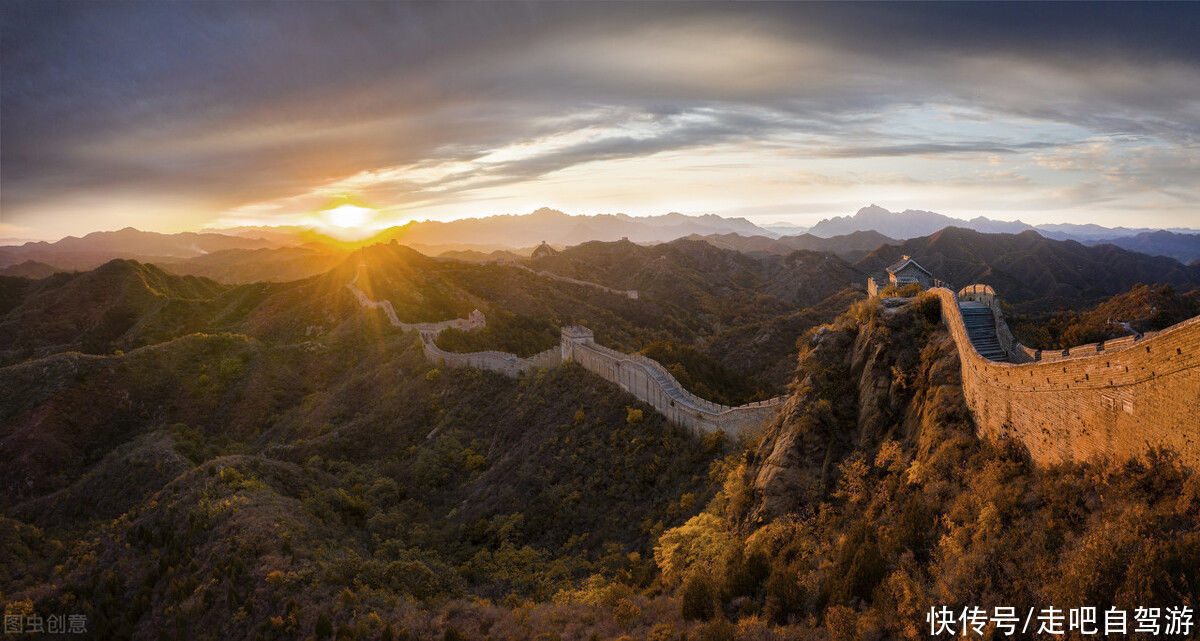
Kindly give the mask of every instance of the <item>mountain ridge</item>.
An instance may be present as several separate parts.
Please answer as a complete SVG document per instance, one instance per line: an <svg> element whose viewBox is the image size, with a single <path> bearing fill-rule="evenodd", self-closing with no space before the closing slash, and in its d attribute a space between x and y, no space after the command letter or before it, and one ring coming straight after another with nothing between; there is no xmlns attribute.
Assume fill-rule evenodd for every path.
<svg viewBox="0 0 1200 641"><path fill-rule="evenodd" d="M1167 284L1189 289L1200 286L1200 268L1184 265L1171 258L1151 256L1123 249L1111 244L1089 246L1076 241L1045 238L1035 230L1026 230L1018 234L987 234L966 228L948 227L928 236L910 239L895 245L883 245L855 263L855 267L880 279L885 268L905 255L911 256L936 277L957 287L975 283L987 284L1004 293L1004 299L1015 306L1030 310L1067 304L1091 302L1126 291L1137 284Z"/></svg>
<svg viewBox="0 0 1200 641"><path fill-rule="evenodd" d="M899 212L893 212L872 203L858 210L854 215L825 218L809 229L808 233L826 238L858 231L873 230L893 238L904 240L928 235L947 227L959 227L987 233L1017 233L1027 230L1034 230L1047 237L1059 240L1100 241L1158 231L1182 233L1194 233L1199 230L1176 228L1166 230L1146 228L1110 228L1092 224L1061 223L1032 225L1019 220L1013 221L999 221L980 216L970 219L957 218L930 211L909 209Z"/></svg>
<svg viewBox="0 0 1200 641"><path fill-rule="evenodd" d="M1055 224L1029 225L1021 221L996 221L980 216L967 220L920 209L892 212L873 204L852 215L827 218L808 230L779 223L758 225L744 218L727 218L714 214L688 215L675 212L653 216L633 216L625 214L572 215L545 207L526 214L505 214L446 221L414 221L380 230L361 240L342 240L315 226L245 226L168 234L125 228L121 230L92 232L81 237L69 236L53 242L40 241L0 246L0 270L17 275L49 272L44 266L31 271L8 271L11 267L33 261L57 271L90 270L118 257L165 265L179 265L179 272L217 275L231 282L245 282L254 278L281 280L315 274L277 255L258 266L231 259L227 265L209 255L239 249L244 257L257 250L304 248L316 253L351 250L358 247L395 240L429 255L462 252L514 251L520 254L544 241L561 248L595 240L612 241L624 239L643 244L657 244L687 237L708 239L718 246L752 252L783 254L796 249L831 251L853 261L883 243L925 236L951 225L988 233L1016 233L1033 228L1047 238L1076 240L1089 244L1113 244L1152 255L1167 255L1185 263L1200 259L1200 234L1194 230L1109 228L1093 225ZM266 277L273 265L283 270L283 276Z"/></svg>
<svg viewBox="0 0 1200 641"><path fill-rule="evenodd" d="M874 230L865 230L828 238L824 238L808 233L782 236L774 239L762 236L744 236L734 233L727 234L691 235L686 239L703 241L718 247L754 254L758 253L786 255L798 250L815 251L832 253L848 261L856 260L882 245L899 242Z"/></svg>

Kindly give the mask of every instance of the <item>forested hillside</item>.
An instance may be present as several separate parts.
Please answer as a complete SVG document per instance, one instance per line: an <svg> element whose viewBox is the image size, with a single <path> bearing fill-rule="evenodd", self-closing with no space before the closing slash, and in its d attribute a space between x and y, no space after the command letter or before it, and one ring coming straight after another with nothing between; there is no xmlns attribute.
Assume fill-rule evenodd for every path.
<svg viewBox="0 0 1200 641"><path fill-rule="evenodd" d="M195 638L252 638L259 634L309 636L331 620L379 635L385 620L397 624L413 604L474 595L498 599L507 595L544 600L595 575L645 583L654 574L650 544L664 529L683 522L712 496L708 465L730 450L726 440L691 438L627 395L573 367L521 381L466 370L444 372L428 367L411 336L387 335L363 320L344 328L320 347L273 346L235 335L195 335L113 356L66 354L1 369L0 446L5 461L0 534L8 559L3 580L5 598L31 598L40 609L76 608L90 615L99 638L155 637L163 630L190 630Z"/></svg>
<svg viewBox="0 0 1200 641"><path fill-rule="evenodd" d="M624 243L592 244L551 257L557 270L622 288L670 282L636 300L509 266L435 260L393 243L358 251L326 273L300 281L229 286L128 261L41 280L2 278L7 363L0 368L0 497L0 588L11 611L85 613L97 638L313 639L923 639L924 613L933 605L1085 603L1126 608L1188 604L1200 588L1200 481L1165 452L1121 467L1100 462L1035 469L1018 446L980 442L962 399L957 352L940 322L940 305L931 295L882 305L835 281L848 268L833 256L802 252L765 261L688 240L654 249ZM426 362L418 340L359 303L345 285L352 282L408 322L455 319L479 307L490 321L484 330L443 333L443 348L534 352L556 343L559 325L583 322L603 343L656 358L689 387L727 404L764 398L790 382L781 416L748 441L684 432L624 391L573 364L515 379L469 369L442 370ZM1194 310L1195 298L1166 287L1138 287L1089 311L1028 320L1065 341L1103 317L1128 316L1146 330ZM825 297L810 308L791 303L821 291Z"/></svg>
<svg viewBox="0 0 1200 641"><path fill-rule="evenodd" d="M1133 332L1149 332L1161 330L1200 314L1200 289L1194 289L1183 295L1171 285L1150 286L1138 284L1128 291L1105 300L1090 309L1078 310L1063 307L1051 312L1034 313L1014 315L1009 322L1015 337L1024 345L1037 349L1061 349L1128 336Z"/></svg>
<svg viewBox="0 0 1200 641"><path fill-rule="evenodd" d="M764 262L702 243L681 241L660 251L627 243L596 243L567 252L570 267L595 280L617 279L616 269L637 270L631 280L646 285L656 278L670 286L649 287L639 300L546 278L511 265L485 265L430 258L398 244L372 246L345 256L330 271L298 281L226 285L204 278L174 275L156 266L118 259L90 272L63 273L38 281L6 279L8 310L1 316L0 363L13 363L72 349L96 355L128 350L196 332L233 332L272 342L312 342L363 312L346 285L353 281L374 300L388 300L404 322L438 321L463 317L478 307L490 321L488 328L468 334L451 330L439 338L444 348L459 351L494 349L529 355L557 345L559 327L578 323L592 328L601 343L630 353L664 341L692 351L691 362L727 369L732 387L756 391L725 398L747 398L778 393L786 382L795 338L814 324L830 319L838 310L819 306L830 292L853 298L849 267L832 256L807 252ZM267 263L259 265L243 254L214 253L209 264L234 266L247 259L255 274L291 255L292 249L250 252ZM773 326L772 351L759 350L753 362L741 358L763 326ZM666 366L683 366L680 361L663 361Z"/></svg>

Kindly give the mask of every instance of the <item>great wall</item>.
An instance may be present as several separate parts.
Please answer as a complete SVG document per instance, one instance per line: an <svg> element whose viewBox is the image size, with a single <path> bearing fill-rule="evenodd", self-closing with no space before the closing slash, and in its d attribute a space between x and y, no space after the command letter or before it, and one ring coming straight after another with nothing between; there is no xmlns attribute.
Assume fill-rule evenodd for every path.
<svg viewBox="0 0 1200 641"><path fill-rule="evenodd" d="M994 291L987 285L973 285L956 292L941 286L928 289L941 300L942 318L956 344L961 366L964 397L982 437L995 441L1014 438L1021 442L1038 465L1101 458L1123 460L1142 457L1154 447L1176 452L1186 465L1200 466L1200 316L1161 331L1057 351L1032 350L1016 342L1006 324ZM449 352L436 346L436 338L445 328L474 329L486 323L478 309L468 317L435 323L401 323L389 301L375 302L355 286L356 279L347 285L363 307L382 310L392 325L419 334L427 360L440 365L490 370L514 377L572 361L646 402L672 422L702 434L720 429L732 434L757 428L772 420L785 397L734 407L713 403L686 391L662 365L642 355L623 353L597 344L590 329L577 326L563 327L559 346L527 358L499 351L464 353ZM621 296L629 293L579 281Z"/></svg>
<svg viewBox="0 0 1200 641"><path fill-rule="evenodd" d="M942 318L955 342L961 363L963 392L982 437L995 441L1014 437L1026 447L1035 463L1046 464L1102 458L1117 460L1141 458L1152 448L1173 450L1183 463L1194 467L1200 465L1200 316L1159 331L1050 353L1028 349L1015 341L1005 322L993 290L985 285L973 285L957 293L941 287L929 290L941 300Z"/></svg>
<svg viewBox="0 0 1200 641"><path fill-rule="evenodd" d="M597 289L628 298L636 300L639 296L637 290L623 290L612 288L596 283L563 276L544 270L535 270L527 266L519 264L510 264L513 266L528 272L553 280Z"/></svg>
<svg viewBox="0 0 1200 641"><path fill-rule="evenodd" d="M592 330L578 326L562 327L560 345L529 357L498 351L462 353L445 351L436 345L436 338L444 330L451 327L467 330L484 326L486 321L480 310L474 310L469 317L433 323L404 323L398 319L390 301L375 301L355 286L358 276L347 285L362 307L384 311L390 324L403 330L418 332L425 356L430 362L447 367L469 367L497 372L512 377L573 362L615 384L651 406L671 422L698 433L707 433L722 430L729 434L737 434L760 427L770 421L784 401L784 396L739 406L727 406L708 401L685 390L660 363L641 355L624 353L596 344ZM609 290L616 295L629 295L621 290ZM579 281L584 284L609 289L596 284Z"/></svg>

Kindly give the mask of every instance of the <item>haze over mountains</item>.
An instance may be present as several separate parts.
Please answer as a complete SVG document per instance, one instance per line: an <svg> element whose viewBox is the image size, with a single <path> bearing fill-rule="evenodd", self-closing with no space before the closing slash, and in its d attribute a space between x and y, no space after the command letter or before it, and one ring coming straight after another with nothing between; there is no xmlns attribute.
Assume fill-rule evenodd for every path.
<svg viewBox="0 0 1200 641"><path fill-rule="evenodd" d="M142 231L130 227L115 231L103 231L93 232L81 237L68 236L55 242L31 242L15 246L0 246L0 267L6 267L30 260L44 262L65 270L91 269L116 257L136 258L140 260L176 260L228 249L255 249L279 245L259 238L245 238L228 234L186 232L171 234Z"/></svg>
<svg viewBox="0 0 1200 641"><path fill-rule="evenodd" d="M774 239L761 236L752 236L748 237L737 234L714 234L706 236L694 235L688 238L706 241L715 246L753 254L780 254L785 255L800 250L829 252L847 260L856 260L884 244L893 243L898 241L872 230L852 232L848 234L824 238L807 233L797 235L783 236Z"/></svg>
<svg viewBox="0 0 1200 641"><path fill-rule="evenodd" d="M0 583L50 612L86 602L98 638L157 638L161 629L215 630L214 638L376 639L555 639L554 635L510 634L531 610L596 622L597 638L621 639L636 611L638 638L732 639L777 637L692 634L730 623L716 613L749 604L779 627L812 615L791 585L811 585L847 614L869 602L897 631L920 617L920 608L894 615L888 590L904 567L916 568L899 588L932 603L952 577L972 602L977 580L958 571L961 558L983 568L998 557L1025 577L1061 567L1048 581L1070 587L1092 567L1093 542L1125 531L1129 510L1168 515L1129 535L1157 565L1114 563L1137 586L1148 572L1171 579L1138 599L1182 599L1195 574L1196 538L1195 482L1164 460L1100 475L1087 465L1042 474L1018 451L979 440L965 404L954 342L926 294L896 308L864 300L863 281L905 252L954 285L980 281L998 287L1037 346L1113 329L1109 318L1149 318L1157 329L1197 310L1200 267L1116 247L952 227L918 238L895 241L871 230L834 237L709 234L657 244L595 240L494 265L428 257L396 241L352 249L321 245L221 249L156 265L118 258L90 271L33 278L0 275L0 390L0 493L0 546L14 562L0 564ZM786 395L780 415L755 441L686 433L626 390L572 363L511 380L497 373L428 362L415 332L403 332L350 294L351 281L407 322L446 320L482 310L487 327L436 339L444 351L502 350L526 356L556 346L563 324L590 326L599 344L654 359L692 393L727 405ZM724 541L717 561L665 560L661 550L686 539ZM230 281L265 273L284 279L299 266L319 272L287 282L223 283L170 270L205 269ZM360 632L347 610L364 604L391 621ZM640 293L638 299L546 276L542 271ZM1050 522L1065 524L1054 546L1027 533ZM696 580L714 622L692 614ZM955 542L958 514L980 531ZM15 266L35 276L49 267L28 260ZM774 548L745 547L742 531ZM711 567L730 579L694 578Z"/></svg>
<svg viewBox="0 0 1200 641"><path fill-rule="evenodd" d="M929 211L907 209L900 212L893 212L873 204L858 210L853 216L841 216L822 220L807 231L813 235L826 238L858 231L873 230L893 238L906 239L929 235L943 228L953 226L988 233L1018 233L1028 230L1034 230L1046 237L1061 240L1096 241L1133 236L1144 233L1158 231L1150 228L1109 228L1093 224L1052 224L1032 225L1019 221L999 221L980 216L967 220ZM1184 233L1197 233L1192 229L1173 229L1165 231Z"/></svg>
<svg viewBox="0 0 1200 641"><path fill-rule="evenodd" d="M670 213L661 216L635 217L622 214L604 214L589 216L574 216L549 208L541 208L527 215L502 215L443 222L435 221L411 222L403 226L386 229L372 238L382 242L394 240L413 247L467 244L495 248L529 247L544 241L554 245L574 245L593 240L610 241L625 238L638 243L664 242L694 234L735 233L746 235L771 235L768 231L742 218L725 218L711 214L698 216Z"/></svg>
<svg viewBox="0 0 1200 641"><path fill-rule="evenodd" d="M117 257L158 264L170 272L205 276L232 283L268 280L283 282L324 272L354 247L396 241L429 255L443 255L480 261L504 259L509 251L522 256L543 241L557 247L623 239L640 244L662 243L681 238L701 239L715 246L752 254L786 255L797 250L829 252L854 262L882 245L930 235L949 227L1010 234L1032 231L1049 239L1078 241L1088 245L1109 244L1145 254L1170 257L1186 265L1200 259L1200 234L1182 230L1156 230L1063 224L1031 226L1020 221L996 221L981 217L965 220L919 209L893 212L871 204L852 215L822 220L805 233L782 234L797 227L760 226L741 218L725 218L715 215L691 216L675 213L640 218L623 214L569 215L546 207L525 215L504 215L449 221L418 221L385 229L360 241L344 242L317 230L301 227L246 227L167 234L128 229L90 233L82 237L70 236L55 242L35 242L0 247L0 275L43 277L57 270L89 270Z"/></svg>
<svg viewBox="0 0 1200 641"><path fill-rule="evenodd" d="M402 226L387 228L362 241L346 243L311 229L300 227L246 227L168 234L141 231L131 228L90 233L82 237L70 236L55 242L31 242L20 245L0 246L0 269L32 260L66 270L92 269L114 258L131 258L147 262L176 263L226 250L254 250L301 246L326 249L341 248L397 241L431 255L454 250L490 251L500 249L531 248L543 241L559 246L574 245L593 240L607 241L625 238L637 243L657 243L697 234L772 235L768 231L740 218L725 218L714 215L691 216L675 213L660 216L636 217L620 214L575 216L543 207L527 215L502 215L445 222L435 221L414 221Z"/></svg>

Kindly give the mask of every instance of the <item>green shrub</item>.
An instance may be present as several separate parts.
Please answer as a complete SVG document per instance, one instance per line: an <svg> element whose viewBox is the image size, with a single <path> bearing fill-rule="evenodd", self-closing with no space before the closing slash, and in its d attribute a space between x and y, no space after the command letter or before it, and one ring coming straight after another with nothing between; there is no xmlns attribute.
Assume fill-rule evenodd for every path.
<svg viewBox="0 0 1200 641"><path fill-rule="evenodd" d="M765 596L764 613L769 619L778 624L786 624L793 616L798 617L804 613L804 606L805 592L796 574L785 567L781 567L772 570L766 582L765 589Z"/></svg>
<svg viewBox="0 0 1200 641"><path fill-rule="evenodd" d="M629 626L642 615L642 610L628 598L622 598L617 603L613 610L613 615L616 621L621 625L625 627Z"/></svg>
<svg viewBox="0 0 1200 641"><path fill-rule="evenodd" d="M681 613L685 619L706 621L712 618L717 610L716 592L707 574L702 570L698 569L692 571L686 576L680 589Z"/></svg>
<svg viewBox="0 0 1200 641"><path fill-rule="evenodd" d="M941 321L941 300L937 295L926 292L922 292L917 297L913 304L916 313L926 321L931 324L935 324Z"/></svg>

